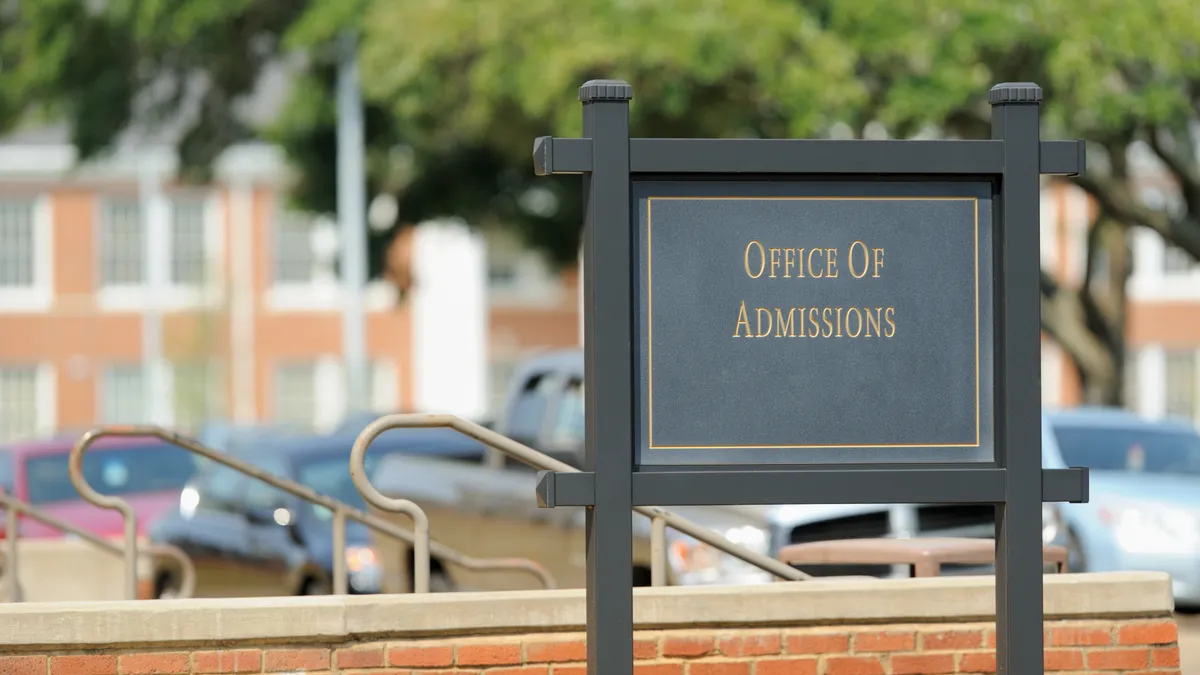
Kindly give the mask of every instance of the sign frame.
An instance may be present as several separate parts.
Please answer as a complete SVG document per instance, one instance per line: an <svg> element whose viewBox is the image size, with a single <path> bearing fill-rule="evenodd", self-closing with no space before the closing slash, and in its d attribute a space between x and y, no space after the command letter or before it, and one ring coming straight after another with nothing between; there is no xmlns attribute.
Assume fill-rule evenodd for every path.
<svg viewBox="0 0 1200 675"><path fill-rule="evenodd" d="M536 174L583 174L585 213L583 257L586 433L583 473L539 472L537 488L539 507L586 506L587 654L589 675L633 675L632 528L630 509L641 505L970 503L994 505L996 516L996 582L997 668L1000 675L1043 673L1042 503L1088 501L1087 469L1042 469L1041 455L1040 326L1040 175L1077 175L1085 168L1083 141L1041 141L1039 134L1040 87L1032 83L1002 83L987 92L993 113L990 140L878 140L662 139L629 138L630 85L620 80L590 80L578 90L583 110L583 138L538 137L533 145ZM639 442L638 331L634 191L638 181L667 179L698 182L728 179L856 181L881 184L908 181L976 181L992 186L993 376L994 455L987 461L862 461L850 464L749 462L663 466L638 463L635 450Z"/></svg>

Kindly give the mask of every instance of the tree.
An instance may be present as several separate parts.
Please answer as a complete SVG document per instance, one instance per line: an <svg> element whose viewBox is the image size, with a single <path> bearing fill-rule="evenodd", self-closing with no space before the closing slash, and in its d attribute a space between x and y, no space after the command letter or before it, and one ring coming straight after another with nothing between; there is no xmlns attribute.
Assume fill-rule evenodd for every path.
<svg viewBox="0 0 1200 675"><path fill-rule="evenodd" d="M178 141L190 175L201 177L220 149L257 131L231 105L251 92L263 68L301 50L294 96L279 118L259 130L283 145L299 174L297 203L320 212L333 211L335 152L332 41L342 29L362 33L361 65L366 96L369 191L397 194L403 223L446 214L517 228L559 263L575 260L580 222L578 181L533 177L529 144L535 135L580 133L576 86L592 77L622 77L634 84L633 132L640 136L767 137L987 135L989 113L983 94L994 82L1034 80L1046 89L1045 136L1086 138L1091 144L1088 175L1073 179L1100 207L1089 231L1087 273L1082 285L1043 274L1043 326L1076 363L1089 401L1116 403L1121 399L1129 229L1148 228L1200 260L1200 174L1194 152L1200 100L1200 16L1191 0L1010 0L897 0L877 3L828 0L490 0L486 3L383 0L109 0L101 6L86 0L41 0L19 4L19 21L0 13L0 57L16 66L0 70L0 126L43 101L69 121L84 154L100 153L135 119L164 120L192 110ZM1126 150L1142 142L1176 180L1178 205L1158 207L1141 201ZM375 236L372 273L379 272L382 236ZM199 82L190 97L170 82Z"/></svg>
<svg viewBox="0 0 1200 675"><path fill-rule="evenodd" d="M633 134L647 136L812 136L880 133L905 138L935 130L956 137L987 137L989 113L983 94L992 83L1035 80L1046 90L1045 128L1047 137L1084 137L1091 145L1089 173L1071 180L1094 198L1099 212L1089 229L1085 280L1078 287L1043 273L1043 328L1075 361L1089 403L1120 403L1122 396L1126 280L1132 268L1126 234L1134 227L1146 227L1200 260L1200 175L1194 153L1200 98L1200 15L1188 0L1142 2L1062 0L909 0L886 3L778 0L716 0L708 3L582 0L567 5L550 0L492 0L485 9L468 3L377 3L368 22L363 62L371 96L390 107L404 138L421 138L418 156L438 157L456 143L485 147L528 165L528 139L541 134L572 135L580 132L574 89L591 76L623 77L634 85ZM1157 208L1141 201L1127 151L1138 142L1145 142L1179 186L1179 208ZM578 210L559 211L560 227L578 229Z"/></svg>

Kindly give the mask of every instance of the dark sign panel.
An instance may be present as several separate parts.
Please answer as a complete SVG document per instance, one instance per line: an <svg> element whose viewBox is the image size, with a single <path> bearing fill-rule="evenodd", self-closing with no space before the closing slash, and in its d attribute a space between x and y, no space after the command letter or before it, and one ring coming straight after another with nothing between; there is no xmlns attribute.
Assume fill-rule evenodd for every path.
<svg viewBox="0 0 1200 675"><path fill-rule="evenodd" d="M992 189L987 183L866 183L636 182L637 239L640 354L640 465L971 461L992 460Z"/></svg>

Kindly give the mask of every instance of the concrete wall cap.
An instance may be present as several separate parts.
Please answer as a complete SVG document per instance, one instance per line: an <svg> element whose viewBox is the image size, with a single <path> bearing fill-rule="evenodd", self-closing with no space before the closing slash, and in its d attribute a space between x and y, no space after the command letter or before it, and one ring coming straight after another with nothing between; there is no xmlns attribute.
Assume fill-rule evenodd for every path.
<svg viewBox="0 0 1200 675"><path fill-rule="evenodd" d="M0 646L9 649L127 645L176 645L248 642L263 643L337 642L374 636L411 637L574 631L584 629L585 608L583 589L413 595L346 596L0 604ZM641 588L634 591L636 629L689 628L719 625L736 626L979 621L995 616L994 577L945 577L897 580L823 580L737 587L687 587ZM1066 619L1165 616L1174 610L1169 575L1153 572L1046 575L1044 599L1047 618Z"/></svg>

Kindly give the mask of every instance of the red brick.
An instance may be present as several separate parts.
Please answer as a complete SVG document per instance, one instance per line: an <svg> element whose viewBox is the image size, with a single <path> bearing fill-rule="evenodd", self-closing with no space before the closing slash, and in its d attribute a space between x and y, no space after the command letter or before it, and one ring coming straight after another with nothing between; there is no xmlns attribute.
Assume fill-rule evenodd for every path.
<svg viewBox="0 0 1200 675"><path fill-rule="evenodd" d="M1087 665L1089 669L1098 670L1132 670L1148 668L1150 658L1150 649L1115 649L1114 650L1092 651L1087 654Z"/></svg>
<svg viewBox="0 0 1200 675"><path fill-rule="evenodd" d="M74 655L70 656L55 656L50 659L50 675L115 675L117 671L117 657L113 655Z"/></svg>
<svg viewBox="0 0 1200 675"><path fill-rule="evenodd" d="M1083 652L1080 650L1064 650L1046 649L1044 652L1044 666L1045 670L1054 671L1062 671L1079 670L1083 669Z"/></svg>
<svg viewBox="0 0 1200 675"><path fill-rule="evenodd" d="M552 666L551 675L587 675L587 669L585 665L580 665L576 664L570 665L562 665L556 664ZM421 675L425 675L423 672Z"/></svg>
<svg viewBox="0 0 1200 675"><path fill-rule="evenodd" d="M201 651L193 654L192 672L198 675L209 674L255 673L261 672L262 664L261 651L253 649Z"/></svg>
<svg viewBox="0 0 1200 675"><path fill-rule="evenodd" d="M306 649L280 649L265 651L264 667L265 671L272 672L298 670L328 670L330 666L330 650L322 648L310 648Z"/></svg>
<svg viewBox="0 0 1200 675"><path fill-rule="evenodd" d="M1118 632L1118 645L1169 645L1178 641L1178 628L1174 621L1162 621L1160 622L1137 623L1121 626Z"/></svg>
<svg viewBox="0 0 1200 675"><path fill-rule="evenodd" d="M658 641L655 639L641 639L635 638L633 648L635 659L653 659L658 657Z"/></svg>
<svg viewBox="0 0 1200 675"><path fill-rule="evenodd" d="M1158 648L1153 650L1151 656L1151 665L1155 667L1173 667L1178 668L1180 665L1180 651L1177 645L1172 647ZM4 671L0 669L0 675Z"/></svg>
<svg viewBox="0 0 1200 675"><path fill-rule="evenodd" d="M380 668L384 666L384 652L382 646L377 645L370 647L360 647L341 649L337 649L335 653L335 660L337 669Z"/></svg>
<svg viewBox="0 0 1200 675"><path fill-rule="evenodd" d="M667 657L696 657L710 654L714 651L715 643L713 637L699 636L667 636L663 639L662 656Z"/></svg>
<svg viewBox="0 0 1200 675"><path fill-rule="evenodd" d="M874 631L870 632L861 632L854 634L853 639L854 650L871 652L882 651L907 651L914 650L916 642L915 632L891 631Z"/></svg>
<svg viewBox="0 0 1200 675"><path fill-rule="evenodd" d="M120 656L119 663L120 671L126 675L183 675L189 673L190 667L190 654L186 652L158 653L141 653L127 654Z"/></svg>
<svg viewBox="0 0 1200 675"><path fill-rule="evenodd" d="M959 666L959 673L995 673L997 669L995 652L984 652L982 653L971 653L963 654Z"/></svg>
<svg viewBox="0 0 1200 675"><path fill-rule="evenodd" d="M993 649L997 648L997 636L995 630L985 630L985 647Z"/></svg>
<svg viewBox="0 0 1200 675"><path fill-rule="evenodd" d="M788 654L809 654L842 653L849 651L849 637L845 634L828 633L822 634L817 633L807 634L788 634L786 641L786 649Z"/></svg>
<svg viewBox="0 0 1200 675"><path fill-rule="evenodd" d="M682 675L684 671L682 663L674 663L634 664L634 675Z"/></svg>
<svg viewBox="0 0 1200 675"><path fill-rule="evenodd" d="M818 658L780 658L778 659L759 659L755 666L755 675L818 675Z"/></svg>
<svg viewBox="0 0 1200 675"><path fill-rule="evenodd" d="M46 675L47 663L47 657L43 656L0 656L0 675Z"/></svg>
<svg viewBox="0 0 1200 675"><path fill-rule="evenodd" d="M688 675L750 675L751 669L751 663L748 661L731 661L719 662L697 661L687 663L687 671Z"/></svg>
<svg viewBox="0 0 1200 675"><path fill-rule="evenodd" d="M890 657L891 671L894 675L924 675L947 674L956 672L955 659L954 654L897 654Z"/></svg>
<svg viewBox="0 0 1200 675"><path fill-rule="evenodd" d="M453 665L454 655L452 646L393 645L388 648L387 653L388 665L395 667L410 667L427 668L448 667Z"/></svg>
<svg viewBox="0 0 1200 675"><path fill-rule="evenodd" d="M1095 627L1062 626L1050 628L1046 643L1047 647L1056 646L1108 646L1112 644L1111 630Z"/></svg>
<svg viewBox="0 0 1200 675"><path fill-rule="evenodd" d="M557 641L542 641L526 642L525 647L525 663L572 662L585 661L587 657L586 652L586 642L582 640L561 640Z"/></svg>
<svg viewBox="0 0 1200 675"><path fill-rule="evenodd" d="M718 638L717 645L720 652L727 656L749 656L776 655L781 653L781 636L776 632L757 633L722 636Z"/></svg>
<svg viewBox="0 0 1200 675"><path fill-rule="evenodd" d="M875 657L841 656L826 657L825 675L884 675L884 670L881 661Z"/></svg>
<svg viewBox="0 0 1200 675"><path fill-rule="evenodd" d="M521 648L519 644L505 643L496 643L494 644L485 644L461 645L457 647L455 665L462 666L521 665Z"/></svg>
<svg viewBox="0 0 1200 675"><path fill-rule="evenodd" d="M548 675L550 666L547 664L540 664L538 665L530 665L506 668L493 668L486 671L487 675ZM424 673L419 674L424 675Z"/></svg>
<svg viewBox="0 0 1200 675"><path fill-rule="evenodd" d="M1167 670L1149 670L1125 671L1124 675L1180 675L1179 669L1169 669Z"/></svg>
<svg viewBox="0 0 1200 675"><path fill-rule="evenodd" d="M974 649L979 648L983 645L984 637L982 630L967 630L963 631L947 631L925 632L921 633L921 649L931 651L951 650Z"/></svg>

